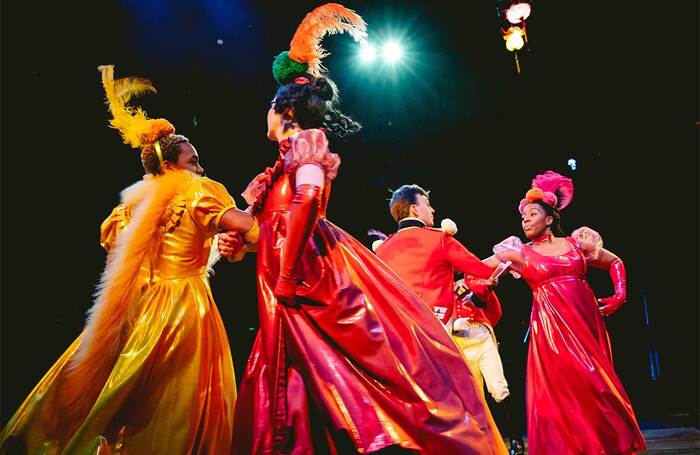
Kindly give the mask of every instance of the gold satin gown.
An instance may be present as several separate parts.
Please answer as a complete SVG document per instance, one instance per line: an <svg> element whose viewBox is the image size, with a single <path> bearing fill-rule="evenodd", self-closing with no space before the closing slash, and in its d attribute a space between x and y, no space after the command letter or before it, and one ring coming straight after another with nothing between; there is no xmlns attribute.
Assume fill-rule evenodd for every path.
<svg viewBox="0 0 700 455"><path fill-rule="evenodd" d="M206 178L188 175L187 189L171 199L162 222L164 230L158 249L142 262L138 276L139 289L128 307L128 318L134 322L104 384L95 384L95 390L86 390L85 396L97 396L87 413L65 422L56 396L61 393L62 372L71 361L86 334L84 330L41 380L5 427L0 437L1 453L56 454L126 453L130 455L139 454L229 453L232 439L233 412L236 398L236 384L227 336L211 293L206 271L212 239L217 230L220 217L236 204L223 186ZM101 243L109 251L121 231L128 228L133 208L123 204L116 208L101 226Z"/></svg>

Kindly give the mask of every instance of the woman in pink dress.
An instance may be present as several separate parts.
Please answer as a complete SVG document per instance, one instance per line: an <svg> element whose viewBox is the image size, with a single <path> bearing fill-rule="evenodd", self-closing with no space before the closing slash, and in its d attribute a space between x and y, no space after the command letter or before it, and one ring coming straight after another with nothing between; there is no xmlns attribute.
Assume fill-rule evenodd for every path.
<svg viewBox="0 0 700 455"><path fill-rule="evenodd" d="M530 242L524 246L517 237L511 237L493 248L496 258L503 262L512 261L513 270L521 275L533 291L530 344L528 354L526 394L527 398L528 445L530 454L626 454L646 448L640 431L629 399L614 369L609 339L603 318L619 309L626 299L625 270L622 260L609 251L602 248L602 241L597 232L585 227L579 228L569 237L557 237L553 233L561 234L559 211L569 204L573 195L573 184L571 180L549 170L533 179L533 187L520 203L519 210L522 215L522 227ZM613 296L597 300L585 278L588 267L608 269L616 291Z"/></svg>

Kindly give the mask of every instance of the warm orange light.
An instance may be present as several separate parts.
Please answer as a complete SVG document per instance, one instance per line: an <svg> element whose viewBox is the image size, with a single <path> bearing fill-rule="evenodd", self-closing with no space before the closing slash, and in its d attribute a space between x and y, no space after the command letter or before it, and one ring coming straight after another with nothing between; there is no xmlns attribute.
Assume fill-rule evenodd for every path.
<svg viewBox="0 0 700 455"><path fill-rule="evenodd" d="M511 52L519 50L524 46L524 38L523 40L524 33L524 29L514 26L508 29L504 34L504 38L506 41L506 48Z"/></svg>

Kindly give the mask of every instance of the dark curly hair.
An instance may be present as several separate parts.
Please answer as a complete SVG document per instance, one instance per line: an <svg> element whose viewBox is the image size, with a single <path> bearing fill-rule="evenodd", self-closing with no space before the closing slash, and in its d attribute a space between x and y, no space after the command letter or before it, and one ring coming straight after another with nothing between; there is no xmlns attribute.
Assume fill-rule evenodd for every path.
<svg viewBox="0 0 700 455"><path fill-rule="evenodd" d="M308 74L304 76L310 82L306 83L297 83L296 80L279 87L275 95L274 106L275 112L282 114L290 107L293 112L293 119L302 129L317 128L325 128L328 132L337 136L343 137L361 130L360 124L344 114L336 107L339 102L339 93L336 85L329 77L314 77Z"/></svg>

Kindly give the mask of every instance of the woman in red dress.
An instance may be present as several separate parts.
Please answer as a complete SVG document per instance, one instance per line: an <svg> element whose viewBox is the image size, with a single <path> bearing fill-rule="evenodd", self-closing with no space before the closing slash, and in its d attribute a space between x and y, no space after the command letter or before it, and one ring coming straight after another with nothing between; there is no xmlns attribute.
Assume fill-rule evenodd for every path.
<svg viewBox="0 0 700 455"><path fill-rule="evenodd" d="M575 230L571 237L556 237L552 233L561 233L559 211L568 205L573 195L572 180L549 171L533 179L533 187L520 204L523 230L531 242L524 246L517 237L511 237L495 247L496 258L502 261L512 261L514 271L520 274L533 290L533 301L527 369L527 402L528 448L530 454L627 454L646 448L629 399L614 369L610 344L603 317L615 312L626 300L625 271L622 260L609 251L602 248L602 241L597 232L585 227ZM585 278L588 267L608 269L615 288L614 296L597 299Z"/></svg>
<svg viewBox="0 0 700 455"><path fill-rule="evenodd" d="M319 7L306 17L292 43L292 49L276 58L272 71L281 84L268 114L268 137L280 143L277 162L254 179L243 194L261 224L257 250L257 274L260 326L240 387L234 421L234 454L290 453L371 453L386 449L423 453L498 454L507 451L461 354L430 309L372 252L325 217L332 180L336 177L341 158L329 150L326 132L342 134L358 131L359 125L336 110L337 90L331 79L321 76L312 59L294 60L305 43L300 34L309 33L316 42L304 48L323 53L317 45L324 32L308 31L317 25L364 34L364 21L354 13L335 3Z"/></svg>

